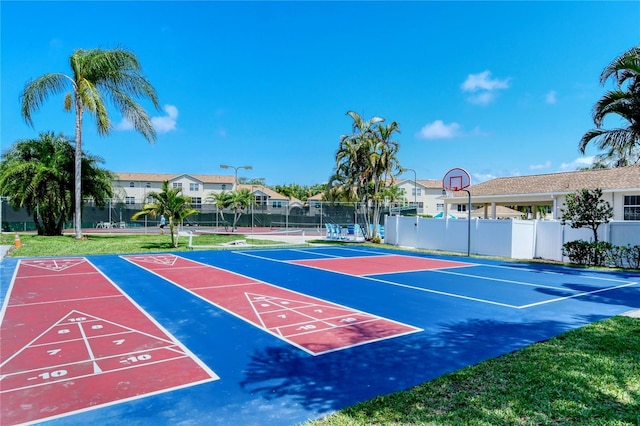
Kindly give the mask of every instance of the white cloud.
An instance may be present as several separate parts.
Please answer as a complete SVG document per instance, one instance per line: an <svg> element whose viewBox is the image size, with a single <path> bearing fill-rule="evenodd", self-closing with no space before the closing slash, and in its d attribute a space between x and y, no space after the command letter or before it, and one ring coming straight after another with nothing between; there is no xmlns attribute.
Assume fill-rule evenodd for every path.
<svg viewBox="0 0 640 426"><path fill-rule="evenodd" d="M463 91L468 92L474 92L482 90L492 91L500 89L505 89L509 87L508 79L502 80L490 78L491 72L488 70L478 74L469 74L462 86Z"/></svg>
<svg viewBox="0 0 640 426"><path fill-rule="evenodd" d="M476 95L471 96L467 97L467 100L472 103L476 104L485 105L490 103L494 100L495 96L494 92L490 92L486 91L488 92L483 92Z"/></svg>
<svg viewBox="0 0 640 426"><path fill-rule="evenodd" d="M164 110L167 114L166 116L154 117L150 119L153 126L157 133L167 133L176 129L176 125L178 114L178 108L172 105L165 105ZM132 124L124 117L115 127L116 130L125 131L133 130L134 128Z"/></svg>
<svg viewBox="0 0 640 426"><path fill-rule="evenodd" d="M460 136L460 125L456 123L445 124L442 120L437 120L433 122L424 126L418 133L417 137L423 139L448 139Z"/></svg>
<svg viewBox="0 0 640 426"><path fill-rule="evenodd" d="M462 91L465 92L474 93L474 95L467 98L470 102L477 104L487 104L493 101L495 98L497 91L500 90L509 88L509 79L492 79L490 71L487 70L477 74L470 74L461 86Z"/></svg>
<svg viewBox="0 0 640 426"><path fill-rule="evenodd" d="M120 123L118 123L115 127L116 130L123 131L133 130L134 128L132 124L125 118L123 116L123 118Z"/></svg>
<svg viewBox="0 0 640 426"><path fill-rule="evenodd" d="M552 90L545 95L545 99L546 103L551 104L556 104L557 102L557 92Z"/></svg>
<svg viewBox="0 0 640 426"><path fill-rule="evenodd" d="M472 173L472 182L473 184L477 184L483 182L494 179L498 177L490 173Z"/></svg>
<svg viewBox="0 0 640 426"><path fill-rule="evenodd" d="M166 116L156 117L152 117L151 120L153 126L158 134L167 133L171 131L176 130L176 125L178 114L178 110L176 106L170 105L165 105L164 110L167 114Z"/></svg>
<svg viewBox="0 0 640 426"><path fill-rule="evenodd" d="M537 170L548 169L550 168L552 164L551 161L546 161L546 162L539 164L534 164L529 166L529 170Z"/></svg>
<svg viewBox="0 0 640 426"><path fill-rule="evenodd" d="M595 157L593 156L588 156L584 157L580 157L569 163L563 163L559 166L561 171L574 171L580 168L591 167L594 161Z"/></svg>

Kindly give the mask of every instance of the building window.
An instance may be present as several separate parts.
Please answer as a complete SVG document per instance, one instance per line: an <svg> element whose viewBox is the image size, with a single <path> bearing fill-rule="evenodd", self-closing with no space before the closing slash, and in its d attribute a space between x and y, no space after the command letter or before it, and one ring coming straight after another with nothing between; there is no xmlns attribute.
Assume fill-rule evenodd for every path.
<svg viewBox="0 0 640 426"><path fill-rule="evenodd" d="M437 203L436 207L436 211L439 212L444 211L444 203Z"/></svg>
<svg viewBox="0 0 640 426"><path fill-rule="evenodd" d="M172 182L172 186L175 190L175 188L182 188L182 183L180 182L174 182L173 184Z"/></svg>
<svg viewBox="0 0 640 426"><path fill-rule="evenodd" d="M133 188L135 185L135 183L134 182L130 182L129 187Z"/></svg>
<svg viewBox="0 0 640 426"><path fill-rule="evenodd" d="M202 205L202 201L201 197L191 197L191 203L192 207L197 209L201 209Z"/></svg>
<svg viewBox="0 0 640 426"><path fill-rule="evenodd" d="M125 204L126 204L130 205L135 204L135 197L125 197Z"/></svg>
<svg viewBox="0 0 640 426"><path fill-rule="evenodd" d="M223 191L226 190L226 184L222 184L221 187L221 188Z"/></svg>
<svg viewBox="0 0 640 426"><path fill-rule="evenodd" d="M412 188L412 192L411 195L414 196L421 196L421 188Z"/></svg>
<svg viewBox="0 0 640 426"><path fill-rule="evenodd" d="M624 196L624 211L623 220L640 220L640 195L633 195L631 196Z"/></svg>
<svg viewBox="0 0 640 426"><path fill-rule="evenodd" d="M468 211L467 210L467 205L463 204L458 204L457 207L457 211L462 212Z"/></svg>
<svg viewBox="0 0 640 426"><path fill-rule="evenodd" d="M197 183L190 183L189 186L189 190L192 191L199 191L199 184Z"/></svg>
<svg viewBox="0 0 640 426"><path fill-rule="evenodd" d="M151 184L150 182L146 182L145 187L147 188L151 188Z"/></svg>
<svg viewBox="0 0 640 426"><path fill-rule="evenodd" d="M282 206L282 202L280 201L273 201L272 203L272 207L275 208L281 208Z"/></svg>

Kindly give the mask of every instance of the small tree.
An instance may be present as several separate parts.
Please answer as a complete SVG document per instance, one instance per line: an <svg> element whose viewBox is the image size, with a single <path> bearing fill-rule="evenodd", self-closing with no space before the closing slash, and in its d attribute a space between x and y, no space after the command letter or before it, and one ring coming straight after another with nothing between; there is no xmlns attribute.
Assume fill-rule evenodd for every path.
<svg viewBox="0 0 640 426"><path fill-rule="evenodd" d="M210 195L206 198L206 202L213 203L217 208L219 217L224 226L226 231L228 228L226 220L224 216L223 210L231 205L232 199L231 192L222 191L221 193L211 192Z"/></svg>
<svg viewBox="0 0 640 426"><path fill-rule="evenodd" d="M232 228L233 232L237 231L237 223L239 219L245 210L249 208L254 202L252 193L247 189L241 189L236 191L232 191L230 194L230 200L229 206L234 213L234 218Z"/></svg>
<svg viewBox="0 0 640 426"><path fill-rule="evenodd" d="M131 217L135 220L142 216L150 216L155 217L159 215L165 215L169 222L172 247L178 247L178 240L175 234L175 226L180 223L188 216L199 213L198 211L190 206L191 201L190 197L181 195L182 188L170 188L167 180L162 183L162 192L149 192L146 197L156 200L154 202L148 203L143 206L142 210L136 213Z"/></svg>
<svg viewBox="0 0 640 426"><path fill-rule="evenodd" d="M583 189L577 192L568 194L565 201L566 209L562 209L562 215L561 219L564 226L568 221L573 229L582 228L588 228L592 230L593 234L594 258L596 264L598 264L598 236L597 231L600 225L608 223L613 216L613 210L609 203L602 199L602 190L597 188L593 190Z"/></svg>

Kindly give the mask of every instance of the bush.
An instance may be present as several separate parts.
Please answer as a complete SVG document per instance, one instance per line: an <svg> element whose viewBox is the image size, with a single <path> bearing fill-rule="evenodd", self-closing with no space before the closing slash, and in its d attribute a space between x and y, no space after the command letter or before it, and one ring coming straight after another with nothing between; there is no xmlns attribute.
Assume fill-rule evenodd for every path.
<svg viewBox="0 0 640 426"><path fill-rule="evenodd" d="M603 266L608 266L624 268L640 269L640 245L630 246L615 246L610 243L600 241L596 243L582 240L577 240L568 242L563 245L563 255L569 258L570 262L580 265Z"/></svg>
<svg viewBox="0 0 640 426"><path fill-rule="evenodd" d="M609 253L610 259L610 263L614 266L619 267L623 267L635 269L640 269L640 245L631 246L629 245L627 246L614 246L612 250Z"/></svg>
<svg viewBox="0 0 640 426"><path fill-rule="evenodd" d="M608 260L608 253L613 249L613 245L608 242L604 242L600 241L596 242L588 242L583 240L569 241L563 245L563 255L569 257L571 262L581 265L587 265L600 266L606 264Z"/></svg>

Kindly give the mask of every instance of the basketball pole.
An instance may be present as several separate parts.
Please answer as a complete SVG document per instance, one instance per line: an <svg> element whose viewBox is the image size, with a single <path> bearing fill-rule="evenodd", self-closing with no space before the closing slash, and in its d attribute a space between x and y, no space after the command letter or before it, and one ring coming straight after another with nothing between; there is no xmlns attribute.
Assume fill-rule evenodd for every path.
<svg viewBox="0 0 640 426"><path fill-rule="evenodd" d="M468 204L467 208L468 212L468 232L467 251L467 256L470 257L471 235L471 194L469 190L465 189L462 189L467 193L468 197Z"/></svg>

